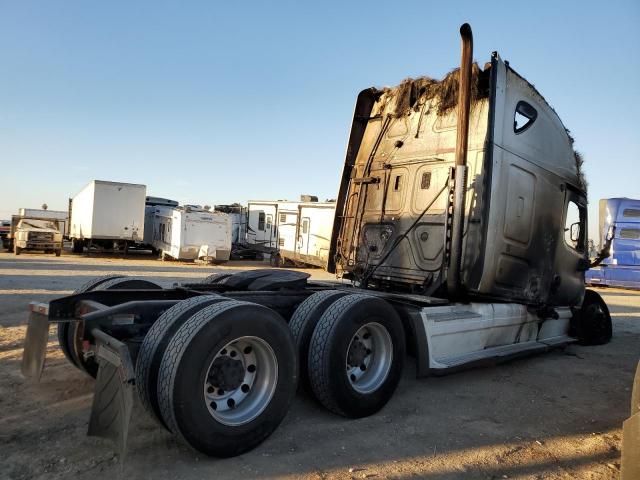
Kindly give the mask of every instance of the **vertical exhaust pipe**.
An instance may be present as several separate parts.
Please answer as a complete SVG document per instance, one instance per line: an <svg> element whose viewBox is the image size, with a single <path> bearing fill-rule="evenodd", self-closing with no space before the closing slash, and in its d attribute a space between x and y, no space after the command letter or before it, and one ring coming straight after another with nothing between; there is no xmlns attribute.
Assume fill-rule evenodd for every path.
<svg viewBox="0 0 640 480"><path fill-rule="evenodd" d="M460 296L461 290L462 243L464 226L466 182L467 178L467 157L472 73L473 41L471 26L466 23L460 27L461 43L461 63L459 73L459 82L457 112L457 131L455 157L455 170L453 198L453 211L451 229L451 243L449 265L447 276L447 288L449 295L452 299Z"/></svg>

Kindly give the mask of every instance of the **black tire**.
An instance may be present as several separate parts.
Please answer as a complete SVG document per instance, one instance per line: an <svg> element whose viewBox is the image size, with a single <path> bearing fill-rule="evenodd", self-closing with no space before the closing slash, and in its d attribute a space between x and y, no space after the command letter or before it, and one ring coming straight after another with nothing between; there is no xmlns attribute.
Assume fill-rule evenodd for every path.
<svg viewBox="0 0 640 480"><path fill-rule="evenodd" d="M105 281L94 288L94 290L102 290L125 289L159 289L163 288L156 283L141 277L118 277Z"/></svg>
<svg viewBox="0 0 640 480"><path fill-rule="evenodd" d="M279 253L275 252L274 252L270 254L269 261L271 267L276 268L281 268L283 263L282 257L281 257Z"/></svg>
<svg viewBox="0 0 640 480"><path fill-rule="evenodd" d="M146 410L163 426L167 428L160 411L157 395L157 387L158 373L165 350L173 336L183 323L200 310L209 305L230 299L214 294L193 297L179 302L164 312L149 329L140 348L136 364L136 386L141 402Z"/></svg>
<svg viewBox="0 0 640 480"><path fill-rule="evenodd" d="M84 253L83 252L84 246L84 242L81 240L73 239L72 242L72 249L73 253L80 254Z"/></svg>
<svg viewBox="0 0 640 480"><path fill-rule="evenodd" d="M58 249L56 250L55 251L55 256L57 257L61 256L61 251L62 250Z"/></svg>
<svg viewBox="0 0 640 480"><path fill-rule="evenodd" d="M19 246L14 246L14 254L16 255L20 255L22 251L22 248L18 247Z"/></svg>
<svg viewBox="0 0 640 480"><path fill-rule="evenodd" d="M292 333L298 356L300 385L310 387L308 378L307 363L310 342L314 331L318 322L323 314L332 303L348 294L348 292L337 290L327 290L315 293L310 296L298 306L290 320L289 327Z"/></svg>
<svg viewBox="0 0 640 480"><path fill-rule="evenodd" d="M581 309L576 313L572 319L572 335L578 338L580 345L600 345L608 343L612 337L612 323L610 314L607 305L599 294L592 290L586 289L585 296Z"/></svg>
<svg viewBox="0 0 640 480"><path fill-rule="evenodd" d="M57 323L57 332L59 345L68 361L78 368L84 371L94 378L97 376L98 363L90 359L85 362L77 347L81 342L80 335L79 322ZM107 281L117 278L123 278L119 275L106 275L89 280L74 291L74 294L82 293L93 290L99 285Z"/></svg>
<svg viewBox="0 0 640 480"><path fill-rule="evenodd" d="M215 273L208 276L201 281L201 283L206 284L218 284L223 283L225 282L223 281L232 276L232 273Z"/></svg>
<svg viewBox="0 0 640 480"><path fill-rule="evenodd" d="M334 413L352 418L361 418L377 412L388 402L395 390L401 377L405 354L405 336L401 319L391 305L383 299L364 294L351 294L334 301L321 317L313 334L309 350L308 365L309 378L313 392L322 405ZM359 330L373 322L387 332L392 347L390 364L386 376L381 376L381 384L371 391L362 394L354 388L345 370L351 341Z"/></svg>
<svg viewBox="0 0 640 480"><path fill-rule="evenodd" d="M65 357L78 368L84 371L92 377L96 378L98 370L98 363L92 358L85 359L82 353L82 339L83 325L79 320L74 322L58 323L58 340ZM108 275L90 280L73 293L80 293L94 290L125 289L160 289L161 287L154 283L148 280L134 277L128 277L117 275Z"/></svg>
<svg viewBox="0 0 640 480"><path fill-rule="evenodd" d="M232 300L206 307L185 322L171 340L165 351L158 377L158 397L163 419L172 431L183 438L191 447L205 454L218 457L230 457L250 450L266 439L277 427L286 415L297 388L297 364L293 339L286 323L277 313L266 307L250 303ZM268 401L260 412L245 423L230 426L217 420L209 410L209 405L205 400L203 387L208 378L209 366L225 346L239 338L255 338L268 345L275 362L277 380L273 383L256 383L272 387ZM258 365L258 375L262 372Z"/></svg>

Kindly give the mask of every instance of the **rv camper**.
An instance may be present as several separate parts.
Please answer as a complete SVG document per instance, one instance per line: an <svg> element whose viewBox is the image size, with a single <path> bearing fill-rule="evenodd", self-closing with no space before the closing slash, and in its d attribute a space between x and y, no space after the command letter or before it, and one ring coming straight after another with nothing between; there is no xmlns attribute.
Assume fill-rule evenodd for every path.
<svg viewBox="0 0 640 480"><path fill-rule="evenodd" d="M142 243L144 235L144 224L146 189L145 185L95 180L87 185L75 196L69 202L69 237L72 242L74 253L81 253L85 247L95 246L101 248L110 249L116 246L126 251L130 245Z"/></svg>
<svg viewBox="0 0 640 480"><path fill-rule="evenodd" d="M145 219L147 224L152 225L152 230L145 233L145 244L151 245L159 253L162 259L189 260L202 259L216 263L222 263L229 260L231 251L231 223L228 215L220 212L213 212L192 206L181 206L154 205L146 207Z"/></svg>
<svg viewBox="0 0 640 480"><path fill-rule="evenodd" d="M599 235L600 245L606 246L609 254L608 258L603 258L599 266L590 269L586 274L586 284L613 286L636 289L640 289L640 200L625 198L611 198L609 199L601 199L599 205Z"/></svg>
<svg viewBox="0 0 640 480"><path fill-rule="evenodd" d="M248 246L259 252L270 254L277 249L277 234L276 217L278 210L278 201L261 201L253 200L248 202L247 213L247 228L246 241Z"/></svg>
<svg viewBox="0 0 640 480"><path fill-rule="evenodd" d="M246 244L247 216L247 209L238 203L236 203L229 205L214 205L214 211L228 214L231 221L232 243L234 246L241 246Z"/></svg>
<svg viewBox="0 0 640 480"><path fill-rule="evenodd" d="M278 250L272 264L275 266L284 263L303 264L317 266L323 268L327 266L331 237L335 213L335 202L322 202L312 201L293 204L286 204L284 208L279 208L278 219Z"/></svg>
<svg viewBox="0 0 640 480"><path fill-rule="evenodd" d="M237 203L229 205L215 205L214 210L218 212L222 212L228 214L231 220L232 236L232 246L231 259L243 260L254 260L263 257L263 253L253 248L247 241L247 232L248 212L247 208Z"/></svg>
<svg viewBox="0 0 640 480"><path fill-rule="evenodd" d="M144 247L150 248L153 254L158 254L158 252L153 245L153 237L155 213L155 208L153 207L159 206L178 207L179 203L177 201L160 197L147 196L145 202L144 231L143 241Z"/></svg>
<svg viewBox="0 0 640 480"><path fill-rule="evenodd" d="M298 378L303 378L320 404L337 415L356 419L378 413L394 394L411 350L417 377L452 373L461 369L542 352L574 342L590 345L608 343L613 333L608 307L596 291L585 289L584 273L590 264L586 252L586 190L570 137L558 116L537 90L494 52L482 70L473 63L471 27L465 23L462 27L462 66L440 81L424 77L406 81L396 88L366 88L357 97L340 184L330 245L328 270L353 283L312 281L305 272L269 269L219 273L201 282L163 288L148 279L117 276L92 280L74 294L43 303L32 302L21 370L28 378L39 379L44 365L50 324L57 324L59 342L69 361L97 379L88 433L117 440L121 453L126 446L135 394L151 417L193 448L207 455L227 457L242 454L264 441L285 417L297 390ZM426 401L423 415L437 414L437 409ZM577 222L567 213L576 207Z"/></svg>

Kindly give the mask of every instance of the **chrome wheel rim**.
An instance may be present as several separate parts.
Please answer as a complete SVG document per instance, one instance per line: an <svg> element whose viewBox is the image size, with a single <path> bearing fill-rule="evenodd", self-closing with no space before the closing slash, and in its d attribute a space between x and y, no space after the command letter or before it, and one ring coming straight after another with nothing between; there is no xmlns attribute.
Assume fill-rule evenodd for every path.
<svg viewBox="0 0 640 480"><path fill-rule="evenodd" d="M204 385L204 399L210 414L219 422L225 425L234 426L242 425L250 422L260 415L268 405L276 389L278 374L278 367L276 355L270 345L264 340L257 337L247 336L238 338L228 343L217 352L208 369Z"/></svg>
<svg viewBox="0 0 640 480"><path fill-rule="evenodd" d="M393 358L393 346L390 334L384 326L376 322L370 322L359 328L352 338L347 349L346 368L347 377L351 385L358 393L367 394L377 390L385 381L389 373Z"/></svg>

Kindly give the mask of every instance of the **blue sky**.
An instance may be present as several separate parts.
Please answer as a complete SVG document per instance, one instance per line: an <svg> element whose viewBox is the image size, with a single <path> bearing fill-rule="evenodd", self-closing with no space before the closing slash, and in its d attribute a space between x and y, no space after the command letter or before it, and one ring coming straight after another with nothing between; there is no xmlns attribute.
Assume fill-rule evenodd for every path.
<svg viewBox="0 0 640 480"><path fill-rule="evenodd" d="M578 150L584 153L589 184L591 232L597 221L597 198L614 196L639 197L640 105L640 1L611 2L355 2L108 2L0 0L0 218L7 218L20 207L37 207L45 202L53 209L66 209L67 199L93 178L144 183L152 195L171 197L185 203L214 204L260 198L296 198L302 192L335 198L356 93L366 87L396 84L407 76L425 75L441 77L459 62L458 26L467 20L474 29L474 56L482 65L495 49L540 90L575 136Z"/></svg>

